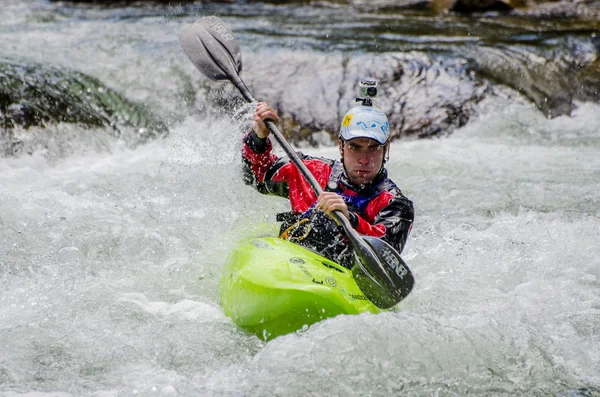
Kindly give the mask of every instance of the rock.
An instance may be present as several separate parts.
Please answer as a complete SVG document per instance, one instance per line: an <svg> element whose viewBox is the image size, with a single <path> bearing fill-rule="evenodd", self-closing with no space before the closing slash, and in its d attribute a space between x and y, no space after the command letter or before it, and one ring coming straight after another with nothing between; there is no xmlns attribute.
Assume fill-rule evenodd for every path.
<svg viewBox="0 0 600 397"><path fill-rule="evenodd" d="M437 11L453 11L461 13L485 12L490 11L509 11L516 8L521 8L526 6L525 0L432 0L432 8Z"/></svg>
<svg viewBox="0 0 600 397"><path fill-rule="evenodd" d="M363 79L374 79L378 81L380 91L374 101L388 116L392 132L392 139L407 136L425 137L448 134L455 128L464 125L474 111L474 107L483 98L487 85L477 81L466 71L462 61L437 59L420 52L373 54L366 54L346 57L341 54L322 54L290 51L268 55L254 54L248 57L246 70L242 76L256 98L269 102L281 114L283 134L294 143L305 141L314 144L318 144L316 132L325 131L335 142L342 117L352 107L357 105L355 99L358 95L358 82ZM224 102L231 103L237 95L235 89L226 86L216 90L198 93L197 100L199 107L207 111L216 107L222 110Z"/></svg>
<svg viewBox="0 0 600 397"><path fill-rule="evenodd" d="M142 105L131 102L115 91L106 87L97 79L75 71L59 69L50 65L0 60L0 124L4 131L4 151L9 153L20 146L18 142L12 141L12 130L17 127L27 129L33 126L46 126L59 123L72 123L87 127L111 127L117 134L125 127L136 128L140 141L151 139L167 134L167 127Z"/></svg>

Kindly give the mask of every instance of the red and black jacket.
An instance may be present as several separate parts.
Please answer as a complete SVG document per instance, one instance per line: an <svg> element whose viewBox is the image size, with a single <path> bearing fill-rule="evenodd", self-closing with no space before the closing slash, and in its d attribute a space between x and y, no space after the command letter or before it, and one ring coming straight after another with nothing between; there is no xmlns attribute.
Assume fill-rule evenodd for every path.
<svg viewBox="0 0 600 397"><path fill-rule="evenodd" d="M414 211L412 202L403 195L400 190L387 176L387 171L384 167L373 181L362 189L351 183L346 176L341 163L331 159L311 157L298 152L300 158L324 190L336 192L344 197L350 213L350 222L358 233L384 239L401 253L403 249L414 221ZM289 198L293 214L301 214L311 209L317 198L310 185L287 156L280 158L273 154L270 140L260 138L252 131L245 136L242 151L244 167L244 179L247 184L252 185L261 193Z"/></svg>

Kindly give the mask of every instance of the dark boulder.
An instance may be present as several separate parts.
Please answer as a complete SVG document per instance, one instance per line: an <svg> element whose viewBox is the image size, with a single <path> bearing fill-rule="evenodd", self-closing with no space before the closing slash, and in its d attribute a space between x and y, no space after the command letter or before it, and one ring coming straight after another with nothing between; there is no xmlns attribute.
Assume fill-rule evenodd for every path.
<svg viewBox="0 0 600 397"><path fill-rule="evenodd" d="M45 126L61 123L71 123L86 127L109 127L117 136L125 128L134 129L140 142L167 134L167 127L142 105L131 102L115 91L107 87L97 79L79 72L60 69L49 65L29 63L19 63L0 59L0 128L3 133L4 152L16 151L20 143L15 140L13 132L15 128L28 129L34 126Z"/></svg>

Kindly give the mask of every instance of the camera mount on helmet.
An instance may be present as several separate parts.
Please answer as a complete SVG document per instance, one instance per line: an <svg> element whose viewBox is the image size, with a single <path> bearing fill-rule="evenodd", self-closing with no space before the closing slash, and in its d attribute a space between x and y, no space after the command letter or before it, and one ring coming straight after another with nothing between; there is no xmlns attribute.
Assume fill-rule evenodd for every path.
<svg viewBox="0 0 600 397"><path fill-rule="evenodd" d="M361 80L359 83L359 97L356 98L356 102L362 102L362 106L373 106L372 99L376 97L378 91L377 88L377 80Z"/></svg>

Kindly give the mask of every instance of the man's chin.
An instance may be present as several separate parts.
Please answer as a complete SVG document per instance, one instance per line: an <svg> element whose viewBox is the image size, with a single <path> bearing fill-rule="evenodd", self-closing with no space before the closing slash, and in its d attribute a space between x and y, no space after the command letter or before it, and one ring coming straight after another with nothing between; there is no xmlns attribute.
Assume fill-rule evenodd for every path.
<svg viewBox="0 0 600 397"><path fill-rule="evenodd" d="M363 174L359 175L355 175L352 179L352 182L357 185L365 185L369 183L373 178L369 175L366 176Z"/></svg>

